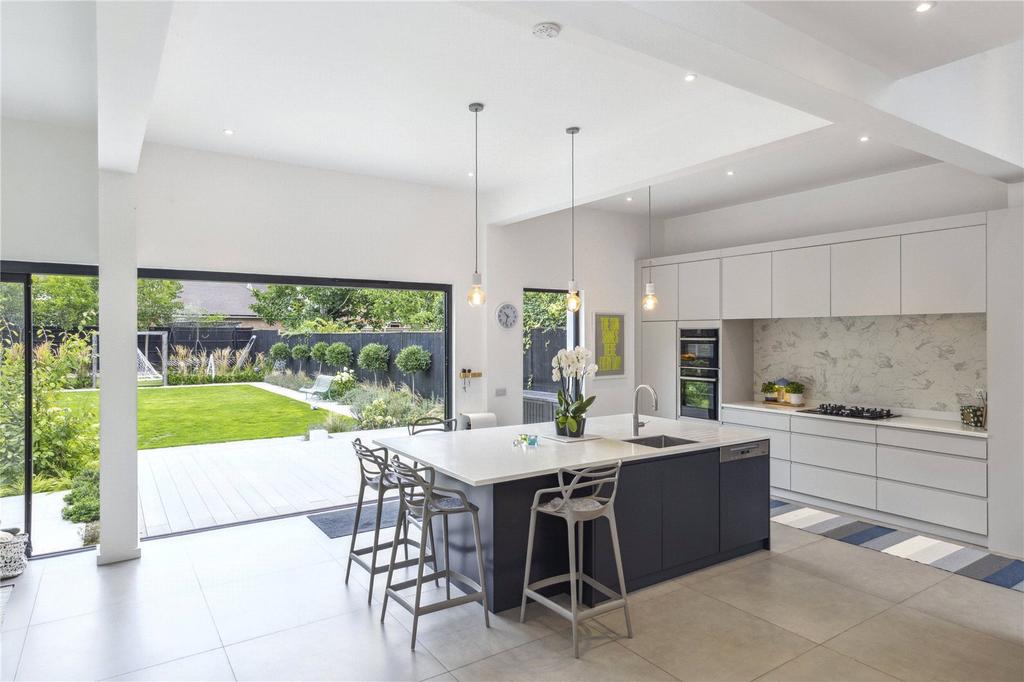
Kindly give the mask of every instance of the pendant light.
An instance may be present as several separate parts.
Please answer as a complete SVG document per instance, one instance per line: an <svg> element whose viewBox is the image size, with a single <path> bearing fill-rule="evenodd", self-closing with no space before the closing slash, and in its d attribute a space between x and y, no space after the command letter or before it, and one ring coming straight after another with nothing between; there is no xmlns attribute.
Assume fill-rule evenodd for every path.
<svg viewBox="0 0 1024 682"><path fill-rule="evenodd" d="M479 185L478 162L478 113L484 109L483 103L471 103L468 108L474 115L474 174L475 216L475 264L472 283L467 296L467 301L471 307L478 307L484 304L486 300L486 296L482 286L482 278L478 268L479 254Z"/></svg>
<svg viewBox="0 0 1024 682"><path fill-rule="evenodd" d="M575 137L580 131L580 127L574 126L566 129L566 133L570 135L571 147L571 204L570 215L571 225L570 256L571 272L566 299L566 307L569 312L574 313L580 310L582 303L575 280L574 259L574 249L575 245L574 232L574 203L575 199L574 182L574 141Z"/></svg>
<svg viewBox="0 0 1024 682"><path fill-rule="evenodd" d="M655 292L655 286L652 279L652 268L648 267L648 281L645 286L645 294L642 299L642 307L644 311L653 311L657 305L657 298ZM651 186L648 186L648 216L649 238L649 258L653 258L652 216Z"/></svg>

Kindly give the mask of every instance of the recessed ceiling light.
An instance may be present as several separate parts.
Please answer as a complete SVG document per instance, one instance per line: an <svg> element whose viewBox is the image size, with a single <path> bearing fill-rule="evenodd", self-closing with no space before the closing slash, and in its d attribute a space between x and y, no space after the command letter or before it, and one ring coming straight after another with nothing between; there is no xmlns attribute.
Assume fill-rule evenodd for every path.
<svg viewBox="0 0 1024 682"><path fill-rule="evenodd" d="M233 136L235 133L234 129L226 128L222 130L224 136Z"/></svg>
<svg viewBox="0 0 1024 682"><path fill-rule="evenodd" d="M633 198L631 197L626 197L626 201L628 202L632 202L633 200Z"/></svg>
<svg viewBox="0 0 1024 682"><path fill-rule="evenodd" d="M862 143L868 142L870 139L870 137L866 135L863 135L859 137L859 141Z"/></svg>
<svg viewBox="0 0 1024 682"><path fill-rule="evenodd" d="M734 176L735 174L736 173L732 170L727 170L726 173L727 176Z"/></svg>
<svg viewBox="0 0 1024 682"><path fill-rule="evenodd" d="M468 177L474 177L474 173L471 171L470 171L467 173Z"/></svg>
<svg viewBox="0 0 1024 682"><path fill-rule="evenodd" d="M937 3L934 1L924 1L926 2L921 2L916 6L915 11L918 13L924 13L929 11L934 8Z"/></svg>
<svg viewBox="0 0 1024 682"><path fill-rule="evenodd" d="M541 39L552 39L557 38L560 33L562 27L558 23L552 22L542 22L533 26L532 32L535 37Z"/></svg>
<svg viewBox="0 0 1024 682"><path fill-rule="evenodd" d="M696 74L691 72L692 73L687 73L684 77L684 81L688 82L692 82L696 80L697 76Z"/></svg>

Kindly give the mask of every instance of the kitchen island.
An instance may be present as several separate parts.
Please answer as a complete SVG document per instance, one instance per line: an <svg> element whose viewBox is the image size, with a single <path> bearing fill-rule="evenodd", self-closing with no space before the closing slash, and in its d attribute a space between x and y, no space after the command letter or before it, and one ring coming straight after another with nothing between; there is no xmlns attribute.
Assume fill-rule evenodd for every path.
<svg viewBox="0 0 1024 682"><path fill-rule="evenodd" d="M375 443L402 457L436 469L438 486L461 490L479 507L489 605L495 612L518 606L521 600L530 509L536 489L558 486L556 472L563 467L579 468L619 462L623 463L615 506L627 589L634 590L769 546L768 436L706 422L645 417L641 437L663 435L687 441L660 447L631 443L631 413L587 419L587 434L601 438L568 443L542 437L554 435L553 423L533 424L454 432L426 432L414 436L379 438ZM539 515L530 578L534 580L565 573L568 560L566 527L560 519ZM581 568L604 584L617 585L607 522L587 523ZM454 517L450 529L453 567L471 577L477 575L472 530L467 520ZM538 447L528 448L512 445L520 433L541 434ZM590 605L603 597L588 588L584 589L584 601Z"/></svg>

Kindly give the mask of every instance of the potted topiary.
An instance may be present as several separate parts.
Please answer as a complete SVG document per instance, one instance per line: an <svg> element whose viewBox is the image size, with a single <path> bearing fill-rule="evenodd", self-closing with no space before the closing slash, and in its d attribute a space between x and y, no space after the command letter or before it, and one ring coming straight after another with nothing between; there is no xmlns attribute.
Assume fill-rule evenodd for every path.
<svg viewBox="0 0 1024 682"><path fill-rule="evenodd" d="M764 402L777 402L776 386L774 382L769 381L767 382L763 382L760 389Z"/></svg>
<svg viewBox="0 0 1024 682"><path fill-rule="evenodd" d="M789 403L793 405L803 405L804 401L804 394L805 386L799 382L795 381L787 384L785 388L786 393Z"/></svg>

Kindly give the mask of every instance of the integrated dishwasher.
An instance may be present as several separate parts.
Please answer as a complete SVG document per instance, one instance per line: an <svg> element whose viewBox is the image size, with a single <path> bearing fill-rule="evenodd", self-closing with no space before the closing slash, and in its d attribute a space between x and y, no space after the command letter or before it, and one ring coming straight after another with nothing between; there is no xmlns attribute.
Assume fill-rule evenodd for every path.
<svg viewBox="0 0 1024 682"><path fill-rule="evenodd" d="M770 536L769 505L769 441L764 440L738 445L721 447L719 451L719 511L720 523L719 550L725 551L763 540Z"/></svg>

